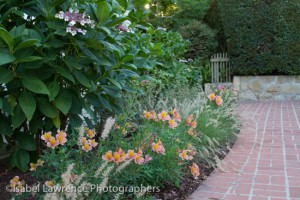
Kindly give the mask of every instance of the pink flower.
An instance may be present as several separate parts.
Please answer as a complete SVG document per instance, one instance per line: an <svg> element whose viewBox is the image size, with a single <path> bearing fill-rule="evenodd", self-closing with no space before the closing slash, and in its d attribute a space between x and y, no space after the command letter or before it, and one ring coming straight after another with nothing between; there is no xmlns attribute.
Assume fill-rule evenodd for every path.
<svg viewBox="0 0 300 200"><path fill-rule="evenodd" d="M46 142L48 142L52 135L52 133L51 132L47 132L41 136L41 139L45 141Z"/></svg>
<svg viewBox="0 0 300 200"><path fill-rule="evenodd" d="M86 152L88 152L92 150L92 146L87 142L83 144L82 149L83 150Z"/></svg>
<svg viewBox="0 0 300 200"><path fill-rule="evenodd" d="M156 143L153 142L152 145L152 150L157 153L161 154L165 154L165 149L161 141L160 140Z"/></svg>
<svg viewBox="0 0 300 200"><path fill-rule="evenodd" d="M188 116L186 120L186 124L188 125L192 123L193 118L193 114L192 114Z"/></svg>
<svg viewBox="0 0 300 200"><path fill-rule="evenodd" d="M127 155L126 153L126 158L129 159L135 159L136 158L138 154L135 153L134 150L128 150Z"/></svg>
<svg viewBox="0 0 300 200"><path fill-rule="evenodd" d="M58 134L57 133L56 138L60 145L64 145L67 141L66 136L63 135L65 134Z"/></svg>
<svg viewBox="0 0 300 200"><path fill-rule="evenodd" d="M108 162L112 162L113 160L113 158L112 151L109 151L105 153L106 154L102 156L102 159Z"/></svg>
<svg viewBox="0 0 300 200"><path fill-rule="evenodd" d="M200 173L198 165L196 163L192 163L194 164L190 167L191 169L191 173L194 177L195 179L199 178L197 177L200 176Z"/></svg>
<svg viewBox="0 0 300 200"><path fill-rule="evenodd" d="M194 129L195 127L196 129L197 124L196 120L194 120L189 126Z"/></svg>
<svg viewBox="0 0 300 200"><path fill-rule="evenodd" d="M146 155L145 158L145 162L143 163L146 163L152 160L152 157L150 155Z"/></svg>
<svg viewBox="0 0 300 200"><path fill-rule="evenodd" d="M48 142L47 141L47 146L52 148L53 149L57 146L59 145L59 141L57 141L55 137L51 136Z"/></svg>
<svg viewBox="0 0 300 200"><path fill-rule="evenodd" d="M171 118L167 113L166 111L162 111L158 116L159 119L163 121L170 120Z"/></svg>
<svg viewBox="0 0 300 200"><path fill-rule="evenodd" d="M88 143L93 147L95 147L99 144L94 140L96 139L90 140L89 138Z"/></svg>
<svg viewBox="0 0 300 200"><path fill-rule="evenodd" d="M113 158L113 162L117 163L117 164L122 162L125 161L126 154L124 152L120 153L118 152L114 152Z"/></svg>
<svg viewBox="0 0 300 200"><path fill-rule="evenodd" d="M218 106L222 106L223 104L223 100L220 96L216 96L215 101Z"/></svg>
<svg viewBox="0 0 300 200"><path fill-rule="evenodd" d="M173 129L178 126L177 121L176 123L175 119L170 119L168 123L168 126Z"/></svg>
<svg viewBox="0 0 300 200"><path fill-rule="evenodd" d="M218 85L217 88L219 91L222 91L225 87L221 85Z"/></svg>
<svg viewBox="0 0 300 200"><path fill-rule="evenodd" d="M139 165L144 164L145 159L140 155L138 153L137 155L134 160L134 162L137 164L141 164Z"/></svg>
<svg viewBox="0 0 300 200"><path fill-rule="evenodd" d="M90 139L91 137L91 139L95 137L95 131L90 129L88 129L86 130L86 134Z"/></svg>
<svg viewBox="0 0 300 200"><path fill-rule="evenodd" d="M193 158L193 156L187 154L189 153L185 150L183 150L183 152L182 150L180 154L179 152L179 157L183 160L192 160Z"/></svg>
<svg viewBox="0 0 300 200"><path fill-rule="evenodd" d="M176 121L181 122L181 117L178 111L174 108L174 110L172 112L173 117Z"/></svg>
<svg viewBox="0 0 300 200"><path fill-rule="evenodd" d="M207 96L210 101L216 100L215 99L216 97L214 93L212 93Z"/></svg>
<svg viewBox="0 0 300 200"><path fill-rule="evenodd" d="M58 130L57 131L57 135L55 136L60 135L64 137L67 137L67 135L64 131Z"/></svg>

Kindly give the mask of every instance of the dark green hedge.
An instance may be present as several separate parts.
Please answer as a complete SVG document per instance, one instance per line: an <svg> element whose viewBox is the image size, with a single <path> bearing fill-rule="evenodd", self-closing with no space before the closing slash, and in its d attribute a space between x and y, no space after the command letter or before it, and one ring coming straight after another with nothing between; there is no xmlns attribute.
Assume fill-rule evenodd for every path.
<svg viewBox="0 0 300 200"><path fill-rule="evenodd" d="M229 54L232 62L234 75L262 75L285 74L287 75L300 74L300 5L299 0L291 0L287 1L281 0L218 0L218 9L221 15Z"/></svg>

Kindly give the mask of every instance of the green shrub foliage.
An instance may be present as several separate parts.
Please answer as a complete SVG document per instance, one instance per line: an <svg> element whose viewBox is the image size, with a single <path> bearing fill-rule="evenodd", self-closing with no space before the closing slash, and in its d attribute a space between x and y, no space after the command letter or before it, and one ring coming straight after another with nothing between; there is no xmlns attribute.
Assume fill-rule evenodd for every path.
<svg viewBox="0 0 300 200"><path fill-rule="evenodd" d="M260 75L283 74L289 75L300 74L300 53L299 49L300 45L300 6L298 0L286 1L272 1L258 0L254 1L244 0L219 0L218 3L218 8L221 14L224 27L226 40L233 67L233 72L237 75Z"/></svg>
<svg viewBox="0 0 300 200"><path fill-rule="evenodd" d="M30 161L29 152L33 153L37 150L34 139L36 134L46 131L54 131L58 129L65 129L68 124L73 128L81 125L84 118L87 124L92 124L86 116L81 116L84 109L93 118L95 114L94 109L103 108L117 112L121 110L119 104L123 93L133 90L132 80L143 80L143 73L155 65L156 48L151 48L152 43L140 48L138 32L145 31L147 25L143 20L148 13L135 7L141 5L141 1L131 3L127 0L87 1L56 0L8 1L0 0L0 121L0 149L3 143L2 138L5 137L6 141L18 149L11 155L10 167L16 166L25 172ZM121 25L130 22L129 27Z"/></svg>

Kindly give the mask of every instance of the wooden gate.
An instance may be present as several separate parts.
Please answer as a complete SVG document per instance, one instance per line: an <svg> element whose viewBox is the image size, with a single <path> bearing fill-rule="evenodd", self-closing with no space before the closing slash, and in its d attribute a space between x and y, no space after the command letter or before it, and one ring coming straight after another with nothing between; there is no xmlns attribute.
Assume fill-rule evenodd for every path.
<svg viewBox="0 0 300 200"><path fill-rule="evenodd" d="M212 83L213 83L232 82L231 78L230 65L229 59L227 53L216 53L211 57L210 61L212 76Z"/></svg>

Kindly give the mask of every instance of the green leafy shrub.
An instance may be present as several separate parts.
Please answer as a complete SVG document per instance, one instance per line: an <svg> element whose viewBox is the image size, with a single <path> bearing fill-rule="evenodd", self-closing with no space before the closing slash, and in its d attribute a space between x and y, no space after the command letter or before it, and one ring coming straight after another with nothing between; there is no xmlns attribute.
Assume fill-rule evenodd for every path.
<svg viewBox="0 0 300 200"><path fill-rule="evenodd" d="M237 75L270 75L274 74L291 75L300 73L300 54L298 50L300 42L300 31L299 8L299 2L296 0L287 2L285 1L278 2L270 1L230 1L223 0L217 1L219 11L221 14L223 24L228 48L233 67L233 73Z"/></svg>
<svg viewBox="0 0 300 200"><path fill-rule="evenodd" d="M35 150L40 151L39 139L35 144L35 134L37 139L42 131L54 131L59 128L65 129L67 125L74 128L80 126L84 120L87 124L92 125L88 117L82 115L83 109L93 120L94 116L94 110L104 108L116 112L120 112L119 104L123 93L133 91L132 79L143 80L142 74L155 65L156 48L140 47L139 43L135 42L140 35L139 31L145 31L147 24L142 20L147 16L147 12L135 9L135 5L126 0L114 1L98 1L94 4L89 1L78 1L76 5L72 0L59 1L45 0L39 1L33 0L31 1L1 1L0 30L0 131L0 145L4 134L7 142L17 148L11 157L9 164L11 168L15 166L25 172L31 159L36 160ZM122 25L127 19L131 22L128 28Z"/></svg>
<svg viewBox="0 0 300 200"><path fill-rule="evenodd" d="M191 43L190 48L185 56L189 57L204 60L208 59L215 51L216 48L218 44L215 37L215 32L207 25L200 21L193 20L191 21L185 25L181 25L178 30L182 36L184 38L190 41Z"/></svg>

